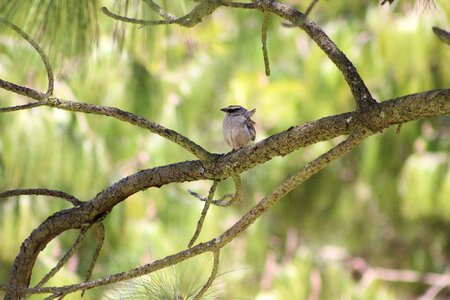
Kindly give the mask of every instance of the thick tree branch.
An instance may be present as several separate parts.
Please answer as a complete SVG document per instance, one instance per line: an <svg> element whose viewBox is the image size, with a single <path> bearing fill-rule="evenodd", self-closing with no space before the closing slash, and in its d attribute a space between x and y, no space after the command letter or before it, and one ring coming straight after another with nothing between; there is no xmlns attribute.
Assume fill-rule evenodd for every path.
<svg viewBox="0 0 450 300"><path fill-rule="evenodd" d="M274 191L259 202L236 223L221 235L205 243L200 243L193 247L129 271L108 276L94 281L57 288L43 288L35 290L20 288L13 293L20 295L28 293L51 293L56 296L63 295L82 289L88 289L99 286L138 277L180 262L203 253L221 248L230 242L240 233L246 229L258 218L278 201L303 182L322 169L332 161L346 154L356 146L366 137L371 133L366 132L359 132L352 135L346 140L311 162L306 165L303 169L279 185ZM17 282L24 279L15 277L17 269L17 259L22 260L26 252L22 252L17 258L10 278L14 277L14 281L10 280L10 287L14 287ZM29 245L32 239L31 235L27 240ZM22 281L20 287L25 286Z"/></svg>
<svg viewBox="0 0 450 300"><path fill-rule="evenodd" d="M77 207L58 212L51 216L30 234L22 246L19 254L16 258L11 272L10 285L28 286L33 266L37 256L49 241L66 230L78 228L87 223L93 223L105 213L109 211L116 205L131 195L149 187L156 187L175 182L182 182L207 179L214 180L219 180L242 172L267 161L276 156L284 156L299 148L339 136L362 130L371 133L387 128L392 125L429 117L450 114L450 89L444 89L409 95L381 103L371 110L364 113L354 112L328 117L299 126L294 127L259 142L253 145L225 155L202 161L188 161L145 170L124 178L101 192L91 200L83 203ZM189 253L196 253L202 247L196 246L191 248Z"/></svg>

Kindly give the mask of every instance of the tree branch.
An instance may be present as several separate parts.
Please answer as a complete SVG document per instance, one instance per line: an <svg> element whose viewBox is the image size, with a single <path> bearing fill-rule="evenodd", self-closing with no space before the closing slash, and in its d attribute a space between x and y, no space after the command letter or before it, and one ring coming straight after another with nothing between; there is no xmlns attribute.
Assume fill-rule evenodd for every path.
<svg viewBox="0 0 450 300"><path fill-rule="evenodd" d="M279 185L274 191L259 202L236 223L221 235L205 243L200 243L193 247L150 263L128 271L104 277L93 281L56 288L44 288L32 291L34 293L52 293L56 296L63 295L82 289L88 289L99 286L138 277L147 274L209 251L220 249L230 242L240 233L246 229L258 218L278 201L300 184L322 169L332 161L342 156L347 153L361 142L364 138L368 136L369 132L360 132L352 135L346 140L311 162L306 165L303 169ZM22 277L17 278L17 267L22 266L17 264L17 259L23 260L27 253L24 252L17 257L10 278L10 287L18 286L16 284L23 280ZM22 289L24 288L13 291L17 296L30 293L31 289ZM30 248L33 234L37 228L26 241ZM59 228L54 228L53 232L59 230ZM53 216L47 219L48 222ZM18 285L21 287L26 285Z"/></svg>
<svg viewBox="0 0 450 300"><path fill-rule="evenodd" d="M37 288L41 287L51 279L68 261L79 247L84 239L89 228L90 227L84 227L80 229L80 232L77 238L74 242L71 247L66 253L58 262L56 266L50 270L50 272L45 275L39 282L35 287L36 288Z"/></svg>
<svg viewBox="0 0 450 300"><path fill-rule="evenodd" d="M197 226L195 232L188 245L188 249L189 247L190 249L197 239L200 233L203 226L204 220L209 209L211 203L213 199L214 195L218 182L219 181L214 181L209 191L207 199L206 199L204 207L201 213L201 215L198 221Z"/></svg>
<svg viewBox="0 0 450 300"><path fill-rule="evenodd" d="M219 251L218 249L213 251L214 260L213 263L213 267L211 273L211 274L208 280L202 288L193 299L194 300L199 300L206 292L210 287L216 278L219 266L220 250Z"/></svg>
<svg viewBox="0 0 450 300"><path fill-rule="evenodd" d="M32 89L17 85L0 79L0 87L18 94L40 101L44 105L64 110L75 112L80 112L113 117L114 118L148 130L153 133L157 134L181 146L193 154L198 158L203 159L210 157L210 153L186 137L173 130L166 128L161 125L129 112L124 111L117 108L84 103L80 102L66 100L54 97L46 98L46 95Z"/></svg>
<svg viewBox="0 0 450 300"><path fill-rule="evenodd" d="M16 105L18 106L0 108L0 113L7 112L17 111L22 110L28 109L44 105L43 103L37 102L31 102L33 103L29 103L21 105Z"/></svg>
<svg viewBox="0 0 450 300"><path fill-rule="evenodd" d="M409 95L381 103L376 108L364 113L352 112L325 118L292 128L261 141L253 145L209 160L199 161L188 161L145 170L139 172L122 179L98 194L96 197L76 207L58 212L51 216L37 228L30 235L24 242L11 270L10 285L28 286L33 266L37 256L42 248L51 240L65 230L79 228L84 224L93 222L129 196L149 187L156 187L175 182L182 182L209 179L218 180L240 173L279 155L284 156L301 147L342 135L363 130L370 134L375 133L366 126L380 130L387 128L392 125L434 116L450 114L450 89L444 89ZM204 247L195 246L188 253L196 253Z"/></svg>
<svg viewBox="0 0 450 300"><path fill-rule="evenodd" d="M103 223L99 223L95 226L97 233L97 244L92 257L91 262L87 271L86 270L85 282L89 281L91 277L94 268L104 243L105 237L105 227ZM85 290L83 290L81 294L81 297L83 297Z"/></svg>
<svg viewBox="0 0 450 300"><path fill-rule="evenodd" d="M266 9L298 26L307 33L309 37L315 41L317 45L321 48L342 73L346 81L349 86L356 101L356 110L361 111L366 110L373 106L376 102L371 95L368 89L352 63L345 55L323 31L322 29L313 22L306 18L305 15L293 8L285 4L270 0L266 6Z"/></svg>
<svg viewBox="0 0 450 300"><path fill-rule="evenodd" d="M47 98L53 94L54 86L54 78L52 69L48 59L45 53L44 52L36 42L27 34L23 31L17 26L13 24L6 19L0 16L0 22L2 22L16 32L30 44L36 51L39 55L45 66L47 74L48 82L48 87L46 93Z"/></svg>
<svg viewBox="0 0 450 300"><path fill-rule="evenodd" d="M269 12L263 9L263 20L261 30L261 38L263 55L265 68L265 72L266 76L270 76L270 63L268 55L267 44L267 29L270 16Z"/></svg>
<svg viewBox="0 0 450 300"><path fill-rule="evenodd" d="M71 203L75 206L79 205L82 203L80 200L73 196L64 192L56 190L52 190L40 188L35 188L37 189L20 189L10 190L3 192L0 193L0 198L4 198L16 196L27 195L34 195L49 196L59 198L67 201Z"/></svg>

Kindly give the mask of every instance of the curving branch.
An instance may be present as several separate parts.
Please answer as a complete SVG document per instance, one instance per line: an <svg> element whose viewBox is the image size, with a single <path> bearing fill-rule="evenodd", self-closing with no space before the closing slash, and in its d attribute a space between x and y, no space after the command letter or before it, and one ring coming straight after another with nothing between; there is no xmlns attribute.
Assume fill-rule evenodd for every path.
<svg viewBox="0 0 450 300"><path fill-rule="evenodd" d="M322 29L313 22L305 17L306 16L297 10L285 4L274 1L269 1L265 8L271 12L281 17L304 30L308 35L326 54L342 73L351 90L356 102L356 109L359 111L367 110L376 104L367 87L355 67L347 57L325 33ZM315 3L314 0L310 6L312 8Z"/></svg>
<svg viewBox="0 0 450 300"><path fill-rule="evenodd" d="M154 25L160 25L177 24L184 27L192 27L200 23L204 17L209 15L213 13L216 9L222 5L220 1L206 0L202 1L197 5L187 14L179 18L173 18L174 16L157 8L160 7L147 1L152 9L156 11L166 19L164 20L143 20L121 16L113 13L109 11L106 7L102 7L102 12L106 15L110 17L119 21L136 24L139 24L143 26Z"/></svg>
<svg viewBox="0 0 450 300"><path fill-rule="evenodd" d="M184 17L175 19L161 20L141 20L118 15L109 11L106 7L102 7L102 12L109 17L110 17L116 20L129 23L143 25L141 26L150 25L160 25L177 24L181 24L179 23L185 20L185 18Z"/></svg>
<svg viewBox="0 0 450 300"><path fill-rule="evenodd" d="M58 212L51 216L32 232L22 245L19 253L14 263L9 281L10 286L26 287L29 283L32 268L41 249L51 240L66 230L80 228L84 224L94 222L108 212L116 205L131 195L151 187L160 187L170 183L191 181L208 179L213 180L221 180L234 174L238 174L255 166L265 162L276 156L284 156L299 148L336 137L362 131L369 135L394 125L428 117L450 114L450 89L444 89L425 92L401 97L378 104L376 108L364 113L356 112L351 112L325 118L294 127L259 142L251 146L224 155L216 156L208 160L187 161L141 171L122 179L99 193L92 199L76 207ZM169 265L182 256L183 260L207 251L205 244L200 244L187 250L178 256L172 256L130 273L138 276ZM119 275L110 277L104 281L94 281L98 283L109 283L125 279ZM238 226L243 230L255 220L248 215L239 222L251 222L242 227ZM231 236L227 233L219 238L220 244L224 241L230 242ZM269 204L277 199L276 195L272 195L264 201ZM85 283L75 289L93 288L91 284ZM328 161L331 154L327 154L320 162ZM257 208L255 213L266 211L268 207L264 206L260 212ZM238 233L236 226L232 231ZM309 168L317 163L308 164Z"/></svg>
<svg viewBox="0 0 450 300"><path fill-rule="evenodd" d="M157 134L181 146L193 154L198 158L203 159L210 157L210 153L197 144L175 131L167 128L161 125L129 112L124 111L114 107L103 106L73 101L70 101L54 97L46 97L46 95L35 90L28 88L0 79L0 87L26 97L40 101L41 105L53 107L64 110L75 112L80 112L113 117L114 118L148 130L153 133Z"/></svg>
<svg viewBox="0 0 450 300"><path fill-rule="evenodd" d="M0 198L4 198L16 196L27 195L34 195L49 196L65 200L71 203L75 206L79 205L83 202L81 201L75 197L67 193L60 191L41 188L37 188L35 189L18 189L10 190L3 192L0 193Z"/></svg>
<svg viewBox="0 0 450 300"><path fill-rule="evenodd" d="M220 250L214 250L213 253L214 260L213 261L213 266L210 277L200 291L194 296L193 300L197 300L201 299L201 298L211 286L215 279L216 278L219 266L220 252Z"/></svg>
<svg viewBox="0 0 450 300"><path fill-rule="evenodd" d="M12 29L17 33L31 45L36 51L39 55L45 66L47 74L48 81L48 85L46 93L47 98L48 97L52 95L53 95L54 85L54 77L52 69L49 61L46 55L40 46L27 34L23 31L17 26L6 19L0 16L0 21Z"/></svg>
<svg viewBox="0 0 450 300"><path fill-rule="evenodd" d="M55 213L37 227L23 243L12 267L8 286L0 285L0 289L7 291L6 299L15 299L31 293L51 293L48 299L63 298L66 294L79 290L83 290L140 276L180 262L206 252L213 252L215 256L215 264L210 278L204 287L208 288L216 276L220 249L230 242L284 196L313 175L325 167L332 161L346 154L367 137L391 126L423 118L450 114L450 89L435 90L401 97L384 102L378 103L373 99L354 66L322 30L302 13L279 2L264 0L264 10L278 15L304 30L319 46L339 68L351 89L357 104L357 110L338 115L327 117L290 128L248 147L222 155L210 153L181 134L128 112L116 108L63 100L35 90L0 79L0 87L38 101L42 105L70 111L109 116L149 130L181 146L195 155L200 160L186 161L144 170L122 179L108 187L86 202L72 200L75 207ZM40 252L50 241L63 232L70 229L82 229L100 222L117 204L134 194L151 187L157 188L171 183L201 180L214 180L205 205L204 216L210 204L226 203L212 201L217 182L231 176L236 186L235 194L227 203L234 203L242 198L242 187L239 174L257 165L268 161L274 157L286 155L300 148L322 141L331 139L343 135L350 135L346 140L308 164L297 173L279 185L273 192L262 199L237 222L224 233L208 241L134 269L87 282L60 287L46 287L28 288L34 264ZM104 13L122 21L146 25L171 24L151 22L171 22L188 27L194 26L220 6L259 9L262 2L248 3L214 0L203 0L189 13L181 18L156 21L137 20L116 15L103 8ZM104 231L99 233L98 242L88 273L89 278L103 243Z"/></svg>
<svg viewBox="0 0 450 300"><path fill-rule="evenodd" d="M26 286L22 284L23 277L17 278L14 274L18 265L14 264L13 272L10 281L10 293L18 296L33 293L51 293L54 295L50 299L79 290L89 289L100 286L134 278L147 274L207 252L222 248L230 242L239 234L246 229L265 212L288 193L326 166L332 161L346 154L355 147L366 137L371 134L367 132L360 132L352 135L346 140L339 144L309 163L297 173L282 183L270 194L265 197L251 209L238 221L226 231L217 237L208 241L153 262L125 272L119 273L88 282L60 287L52 287L36 289L19 288L14 290L13 286ZM23 259L24 255L19 255L17 258ZM31 235L27 240L32 239ZM52 220L52 216L47 221Z"/></svg>
<svg viewBox="0 0 450 300"><path fill-rule="evenodd" d="M159 25L176 24L187 27L192 27L201 22L203 17L211 14L220 6L236 8L261 9L265 12L271 12L289 21L306 32L326 54L342 73L351 90L356 102L356 109L359 111L364 111L369 109L377 103L371 94L355 67L347 57L325 33L321 28L307 18L307 16L315 5L318 0L313 0L307 9L306 14L304 14L286 4L271 0L260 0L253 3L237 3L229 1L220 1L206 0L200 2L191 12L180 18L176 19L169 19L153 21L140 20L121 16L109 12L107 8L103 7L102 9L105 14L120 21L144 25ZM268 69L267 58L267 53L264 52L266 74ZM262 33L264 34L264 28L266 21L263 21ZM262 37L264 50L264 35ZM265 14L265 19L269 16Z"/></svg>
<svg viewBox="0 0 450 300"><path fill-rule="evenodd" d="M94 268L104 243L105 237L105 227L103 223L100 223L96 224L95 228L97 232L97 244L95 249L89 266L85 276L85 282L89 281L91 277ZM81 294L81 297L83 297L85 290L83 290Z"/></svg>

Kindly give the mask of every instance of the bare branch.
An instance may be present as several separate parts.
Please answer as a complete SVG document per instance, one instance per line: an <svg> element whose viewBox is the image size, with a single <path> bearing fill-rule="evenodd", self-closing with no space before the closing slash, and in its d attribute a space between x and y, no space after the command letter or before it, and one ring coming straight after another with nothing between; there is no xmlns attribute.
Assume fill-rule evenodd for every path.
<svg viewBox="0 0 450 300"><path fill-rule="evenodd" d="M44 100L47 97L46 94L40 92L30 88L12 83L11 82L0 79L0 88L10 91L15 93L35 100L40 101Z"/></svg>
<svg viewBox="0 0 450 300"><path fill-rule="evenodd" d="M75 206L79 205L82 203L80 200L73 196L64 192L56 190L45 189L41 188L38 188L34 189L20 189L10 190L3 192L0 193L0 198L4 198L8 197L26 195L34 195L49 196L66 200L73 204Z"/></svg>
<svg viewBox="0 0 450 300"><path fill-rule="evenodd" d="M48 80L48 87L46 93L47 98L53 94L54 84L54 78L52 69L48 59L46 55L39 45L27 34L18 27L6 19L0 16L0 22L2 22L6 25L12 29L25 39L36 51L39 55L45 66L47 74Z"/></svg>
<svg viewBox="0 0 450 300"><path fill-rule="evenodd" d="M103 224L104 223L99 223L95 225L95 228L97 232L97 244L92 257L91 262L85 276L85 282L89 281L98 258L104 242L105 236L105 228ZM83 290L81 294L81 297L83 297L85 290Z"/></svg>
<svg viewBox="0 0 450 300"><path fill-rule="evenodd" d="M35 287L36 288L42 287L50 279L65 265L79 247L84 239L89 228L88 226L87 226L80 229L80 232L77 238L74 242L71 247L66 253L58 262L56 266L50 270L50 272L45 275L39 282Z"/></svg>
<svg viewBox="0 0 450 300"><path fill-rule="evenodd" d="M148 25L161 25L176 24L180 24L185 18L174 19L164 20L143 20L132 18L121 16L113 13L109 11L106 7L102 7L102 12L106 15L116 20L124 22L143 25L143 26Z"/></svg>
<svg viewBox="0 0 450 300"><path fill-rule="evenodd" d="M368 89L352 63L345 55L323 31L322 29L313 22L306 18L305 15L293 8L292 8L285 4L274 1L268 1L264 8L296 25L305 31L327 55L342 73L351 90L356 102L357 111L366 110L373 106L376 102L371 95ZM310 10L317 1L313 1L308 9Z"/></svg>
<svg viewBox="0 0 450 300"><path fill-rule="evenodd" d="M16 105L18 106L0 108L0 113L7 112L17 111L22 110L28 109L44 105L43 103L37 102L31 102L33 103L29 103L22 105Z"/></svg>
<svg viewBox="0 0 450 300"><path fill-rule="evenodd" d="M245 230L258 218L278 201L300 184L322 169L332 161L342 156L347 153L361 142L370 133L366 132L352 135L346 140L308 164L300 171L285 181L280 185L270 194L264 198L249 211L237 222L229 229L219 236L205 243L200 243L193 247L150 263L128 271L104 277L93 281L56 288L42 288L39 290L34 290L33 293L54 293L53 297L83 289L88 289L129 279L138 277L147 274L209 251L216 250L223 247L234 239L240 233ZM16 294L30 293L31 289L17 289ZM24 255L19 258L25 259Z"/></svg>
<svg viewBox="0 0 450 300"><path fill-rule="evenodd" d="M308 17L310 13L319 0L313 0L310 4L305 12L305 18Z"/></svg>
<svg viewBox="0 0 450 300"><path fill-rule="evenodd" d="M195 300L199 300L206 292L211 286L215 279L216 278L219 266L220 252L219 248L213 251L214 258L212 271L210 276L208 280L202 288L193 299Z"/></svg>
<svg viewBox="0 0 450 300"><path fill-rule="evenodd" d="M197 226L195 232L188 245L188 249L189 247L190 249L197 239L200 233L203 226L204 220L208 211L216 189L218 182L219 181L214 181L209 191L208 196L203 209L201 213L201 215L198 221Z"/></svg>
<svg viewBox="0 0 450 300"><path fill-rule="evenodd" d="M225 207L232 205L241 201L242 199L242 185L239 174L233 174L231 176L233 180L235 187L235 192L231 194L226 194L221 197L222 198L211 200L211 204L218 206ZM208 198L198 194L199 193L193 192L195 191L188 190L189 193L193 196L204 202L208 201Z"/></svg>
<svg viewBox="0 0 450 300"><path fill-rule="evenodd" d="M203 159L211 157L210 153L186 137L173 130L167 128L154 122L149 121L132 113L128 112L112 107L89 104L80 102L64 100L59 98L53 97L46 98L45 95L37 91L5 81L0 79L0 87L5 89L30 98L38 100L48 106L74 112L81 112L100 115L109 116L149 130L151 132L159 135L181 146L193 154L198 158Z"/></svg>
<svg viewBox="0 0 450 300"><path fill-rule="evenodd" d="M202 1L196 6L186 15L175 19L171 18L163 20L142 20L120 16L111 12L105 7L102 8L103 13L110 17L120 21L136 24L139 24L144 26L151 25L158 25L177 24L184 27L192 27L200 23L204 17L213 13L216 9L222 5L219 1Z"/></svg>
<svg viewBox="0 0 450 300"><path fill-rule="evenodd" d="M266 76L270 76L270 63L268 55L267 44L267 30L270 16L269 12L263 9L263 20L261 30L261 34L262 46L265 69L265 72Z"/></svg>

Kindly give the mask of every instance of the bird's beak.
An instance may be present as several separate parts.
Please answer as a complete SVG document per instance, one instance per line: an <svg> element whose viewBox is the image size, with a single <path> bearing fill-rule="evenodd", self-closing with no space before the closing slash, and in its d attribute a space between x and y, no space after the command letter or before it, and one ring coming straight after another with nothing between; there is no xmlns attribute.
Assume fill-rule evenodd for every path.
<svg viewBox="0 0 450 300"><path fill-rule="evenodd" d="M223 108L219 110L222 110L220 111L227 112L227 108Z"/></svg>

